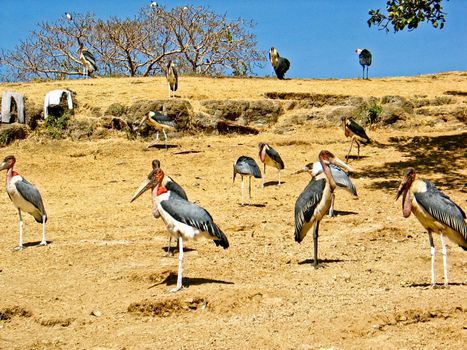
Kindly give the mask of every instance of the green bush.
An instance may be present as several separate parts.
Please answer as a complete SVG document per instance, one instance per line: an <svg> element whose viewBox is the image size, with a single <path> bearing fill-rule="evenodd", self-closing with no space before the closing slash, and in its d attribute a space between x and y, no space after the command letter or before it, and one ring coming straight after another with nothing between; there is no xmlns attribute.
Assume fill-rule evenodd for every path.
<svg viewBox="0 0 467 350"><path fill-rule="evenodd" d="M367 116L366 121L365 119L366 124L372 124L376 122L383 109L382 108L379 104L373 104L369 106L368 105Z"/></svg>
<svg viewBox="0 0 467 350"><path fill-rule="evenodd" d="M66 112L59 116L57 116L49 115L45 123L45 128L47 129L48 133L51 137L55 139L59 139L64 137L64 133L68 126L68 124L71 115L67 112Z"/></svg>

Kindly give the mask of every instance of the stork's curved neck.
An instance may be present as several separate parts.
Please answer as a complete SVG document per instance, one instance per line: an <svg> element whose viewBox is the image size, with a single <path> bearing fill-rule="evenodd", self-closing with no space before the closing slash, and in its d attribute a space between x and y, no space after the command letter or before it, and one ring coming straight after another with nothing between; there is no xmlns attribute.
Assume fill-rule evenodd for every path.
<svg viewBox="0 0 467 350"><path fill-rule="evenodd" d="M8 169L6 177L6 181L7 185L9 184L11 180L14 176L19 175L16 171L14 171L13 167L12 167Z"/></svg>

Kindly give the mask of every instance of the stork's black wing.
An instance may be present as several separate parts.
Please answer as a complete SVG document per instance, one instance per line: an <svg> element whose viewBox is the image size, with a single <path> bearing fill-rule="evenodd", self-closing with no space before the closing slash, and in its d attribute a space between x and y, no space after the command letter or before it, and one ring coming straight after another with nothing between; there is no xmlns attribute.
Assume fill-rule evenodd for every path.
<svg viewBox="0 0 467 350"><path fill-rule="evenodd" d="M279 79L283 79L285 74L288 70L290 67L290 62L287 58L281 57L280 58L279 56L277 65L274 69L278 78Z"/></svg>
<svg viewBox="0 0 467 350"><path fill-rule="evenodd" d="M173 118L169 116L156 111L150 118L157 122L157 123L162 124L173 127L175 127L176 124L174 119Z"/></svg>
<svg viewBox="0 0 467 350"><path fill-rule="evenodd" d="M432 217L451 228L462 235L467 242L467 226L465 222L466 215L464 211L445 194L438 190L436 186L430 182L425 180L427 187L427 191L414 193L415 198L417 201Z"/></svg>
<svg viewBox="0 0 467 350"><path fill-rule="evenodd" d="M311 180L300 195L297 200L295 206L295 239L297 242L301 242L305 236L307 232L302 231L304 225L310 221L319 202L321 201L326 182L326 179L320 179L318 180Z"/></svg>
<svg viewBox="0 0 467 350"><path fill-rule="evenodd" d="M187 194L186 193L184 189L177 183L171 179L171 181L168 181L165 186L167 190L176 193L182 198L186 200L188 200Z"/></svg>
<svg viewBox="0 0 467 350"><path fill-rule="evenodd" d="M216 244L221 246L225 249L229 247L228 239L218 226L214 222L209 212L195 204L185 200L178 196L179 195L172 195L169 200L165 200L160 203L163 209L171 215L175 220L209 233Z"/></svg>
<svg viewBox="0 0 467 350"><path fill-rule="evenodd" d="M335 181L338 186L345 189L352 194L352 195L357 196L357 191L355 186L351 180L347 173L338 166L331 163L330 167L332 175Z"/></svg>
<svg viewBox="0 0 467 350"><path fill-rule="evenodd" d="M33 214L36 221L42 224L42 216L46 214L42 198L37 188L32 184L25 179L23 177L22 180L15 183L16 188L18 191L25 199L36 207L38 211L36 215Z"/></svg>
<svg viewBox="0 0 467 350"><path fill-rule="evenodd" d="M363 49L359 55L359 61L362 66L370 66L372 62L372 56L371 52L367 49Z"/></svg>
<svg viewBox="0 0 467 350"><path fill-rule="evenodd" d="M284 169L284 163L278 152L276 150L269 146L270 147L266 147L266 154L275 162L280 165L280 169Z"/></svg>
<svg viewBox="0 0 467 350"><path fill-rule="evenodd" d="M348 118L346 122L347 127L356 135L363 139L367 143L371 142L370 141L370 138L368 137L364 128L357 123L351 118Z"/></svg>
<svg viewBox="0 0 467 350"><path fill-rule="evenodd" d="M246 156L242 156L240 157L239 157L234 167L235 172L244 175L251 175L255 177L256 178L261 178L261 172L256 162L253 158Z"/></svg>
<svg viewBox="0 0 467 350"><path fill-rule="evenodd" d="M83 50L83 55L86 61L92 66L94 70L97 70L97 66L95 57L94 56L91 52L87 50Z"/></svg>

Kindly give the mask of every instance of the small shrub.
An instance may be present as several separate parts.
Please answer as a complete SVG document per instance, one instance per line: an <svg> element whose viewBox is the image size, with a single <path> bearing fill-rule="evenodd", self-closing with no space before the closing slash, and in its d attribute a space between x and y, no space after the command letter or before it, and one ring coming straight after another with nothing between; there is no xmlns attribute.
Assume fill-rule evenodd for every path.
<svg viewBox="0 0 467 350"><path fill-rule="evenodd" d="M68 123L70 119L70 115L69 113L65 113L57 117L58 116L55 116L49 115L45 123L45 128L47 129L48 133L51 137L55 139L59 139L64 137L64 131L67 129Z"/></svg>
<svg viewBox="0 0 467 350"><path fill-rule="evenodd" d="M383 111L382 107L378 104L373 104L369 106L367 112L367 116L366 121L365 119L366 124L371 124L375 123L382 112Z"/></svg>

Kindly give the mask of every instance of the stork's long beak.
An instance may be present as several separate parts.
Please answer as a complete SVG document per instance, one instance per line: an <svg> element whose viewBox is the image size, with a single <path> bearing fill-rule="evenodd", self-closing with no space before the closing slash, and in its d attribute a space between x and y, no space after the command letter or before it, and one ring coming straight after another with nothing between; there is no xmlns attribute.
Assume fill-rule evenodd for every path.
<svg viewBox="0 0 467 350"><path fill-rule="evenodd" d="M307 167L303 167L303 168L292 173L290 174L292 175L301 174L299 173L309 172L309 169Z"/></svg>
<svg viewBox="0 0 467 350"><path fill-rule="evenodd" d="M7 162L6 163L5 161L1 163L0 166L0 171L6 169L8 165Z"/></svg>
<svg viewBox="0 0 467 350"><path fill-rule="evenodd" d="M397 191L396 200L395 198L396 202L398 199L404 191L407 183L407 178L404 176Z"/></svg>
<svg viewBox="0 0 467 350"><path fill-rule="evenodd" d="M351 167L346 163L337 157L334 157L334 158L330 160L330 162L349 172L353 172L354 171L352 167Z"/></svg>
<svg viewBox="0 0 467 350"><path fill-rule="evenodd" d="M135 200L146 191L149 189L151 189L153 186L153 181L150 179L148 178L144 180L144 181L139 187L133 196L130 202L130 203L134 201Z"/></svg>

